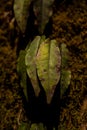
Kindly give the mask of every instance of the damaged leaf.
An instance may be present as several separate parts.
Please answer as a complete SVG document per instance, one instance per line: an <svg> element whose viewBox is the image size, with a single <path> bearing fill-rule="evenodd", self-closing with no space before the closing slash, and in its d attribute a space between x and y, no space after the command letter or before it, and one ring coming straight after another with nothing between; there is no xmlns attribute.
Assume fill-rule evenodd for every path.
<svg viewBox="0 0 87 130"><path fill-rule="evenodd" d="M55 0L37 0L33 2L35 3L34 4L33 8L35 15L37 19L38 29L40 34L43 34L45 27L49 20L49 19L52 15L52 5L54 1Z"/></svg>
<svg viewBox="0 0 87 130"><path fill-rule="evenodd" d="M30 79L34 89L36 96L38 96L38 95L40 91L40 90L37 77L36 68L36 55L39 48L41 37L40 36L36 36L36 37L31 43L28 49L27 49L25 58L25 62L27 73Z"/></svg>
<svg viewBox="0 0 87 130"><path fill-rule="evenodd" d="M13 6L14 10L15 18L19 27L23 34L24 33L25 33L26 28L27 24L27 22L29 15L29 7L32 1L33 0L14 0L14 8Z"/></svg>
<svg viewBox="0 0 87 130"><path fill-rule="evenodd" d="M47 103L50 103L54 93L56 86L59 81L60 77L60 70L61 60L60 51L57 45L57 44L56 40L51 40L51 41L48 39L45 40L45 41L40 44L40 47L37 54L36 61L37 68L37 72L39 79L40 80L43 87L46 93L47 99Z"/></svg>
<svg viewBox="0 0 87 130"><path fill-rule="evenodd" d="M38 26L39 33L42 34L43 34L45 27L48 22L50 17L52 16L52 11L53 13L52 7L54 0L14 0L14 4L13 8L14 10L15 18L19 27L23 34L24 33L25 33L26 28L28 20L29 14L30 14L29 9L32 2L33 2L33 6L32 9L33 7L32 11L33 10L36 17L36 21Z"/></svg>

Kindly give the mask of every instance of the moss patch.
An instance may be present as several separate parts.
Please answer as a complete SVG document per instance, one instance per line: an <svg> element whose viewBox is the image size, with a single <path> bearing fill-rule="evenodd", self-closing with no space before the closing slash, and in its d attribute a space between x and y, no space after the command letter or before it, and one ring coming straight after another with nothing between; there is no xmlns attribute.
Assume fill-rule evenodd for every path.
<svg viewBox="0 0 87 130"><path fill-rule="evenodd" d="M69 129L75 130L79 129L82 130L83 119L86 117L81 115L81 111L83 111L84 114L87 115L87 112L81 109L82 103L85 98L87 90L87 69L86 71L87 65L87 21L87 11L86 4L87 4L85 0L84 1L80 1L80 0L77 2L73 0L74 1L70 4L61 4L58 9L55 10L56 13L53 16L53 33L52 38L56 38L57 40L60 44L63 43L67 44L67 46L70 52L70 57L69 66L71 70L72 74L72 77L70 87L68 94L66 94L63 100L64 100L61 104L60 124L59 127L61 130L64 129L71 130ZM87 105L85 109L87 110ZM87 123L85 126L86 127ZM86 122L86 119L85 120Z"/></svg>

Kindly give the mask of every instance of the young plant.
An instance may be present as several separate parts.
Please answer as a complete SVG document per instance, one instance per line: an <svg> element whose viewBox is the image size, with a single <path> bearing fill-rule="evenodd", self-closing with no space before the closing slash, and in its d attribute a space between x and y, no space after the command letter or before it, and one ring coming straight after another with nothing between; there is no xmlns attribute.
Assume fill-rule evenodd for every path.
<svg viewBox="0 0 87 130"><path fill-rule="evenodd" d="M40 84L45 92L47 105L48 104L50 104L52 100L57 84L60 83L60 99L62 99L62 97L64 94L70 83L71 76L71 72L68 68L68 50L65 44L64 43L60 45L59 45L55 39L51 40L43 35L45 27L49 20L49 19L52 15L53 10L52 9L52 5L54 1L55 0L15 0L14 3L14 11L15 17L19 27L23 34L24 33L25 33L26 28L29 15L30 12L29 11L30 5L33 4L33 6L32 8L34 13L36 17L36 21L38 25L38 30L40 35L42 35L43 36L35 36L35 37L31 43L30 40L25 50L21 50L19 54L17 68L20 78L20 83L23 89L24 94L26 98L26 101L29 102L27 86L27 76L28 76L30 80L35 93L35 96L38 97L41 91ZM46 130L46 129L41 122L41 124L33 123L29 125L25 123L26 124L21 124L19 130L28 130L26 129L33 130Z"/></svg>
<svg viewBox="0 0 87 130"><path fill-rule="evenodd" d="M18 70L20 77L21 75L21 85L24 89L24 93L26 97L26 100L28 100L27 89L26 73L28 75L31 81L32 85L33 89L34 87L35 95L38 96L40 92L40 90L39 82L40 80L41 84L43 88L46 93L47 101L48 105L51 102L56 86L60 80L60 97L62 98L63 95L67 88L70 83L71 76L71 72L68 68L68 63L67 65L68 57L68 49L67 49L65 44L61 44L59 48L58 44L56 40L45 39L45 37L36 36L34 40L27 46L25 50L20 51L19 57L18 60L17 72ZM39 79L39 81L37 80Z"/></svg>

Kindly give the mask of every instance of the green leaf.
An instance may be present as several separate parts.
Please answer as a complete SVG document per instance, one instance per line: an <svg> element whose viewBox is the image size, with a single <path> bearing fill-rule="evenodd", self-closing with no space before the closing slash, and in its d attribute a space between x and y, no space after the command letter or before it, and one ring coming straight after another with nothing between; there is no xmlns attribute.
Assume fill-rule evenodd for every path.
<svg viewBox="0 0 87 130"><path fill-rule="evenodd" d="M21 50L19 54L17 65L17 71L19 75L20 79L20 84L23 89L24 94L28 102L27 88L27 80L26 82L27 77L26 72L25 59L26 51L22 50Z"/></svg>
<svg viewBox="0 0 87 130"><path fill-rule="evenodd" d="M39 29L40 34L43 34L45 27L49 20L49 19L52 15L52 7L54 0L35 0L34 3L34 7L33 7L35 15L37 19L38 27L38 31Z"/></svg>
<svg viewBox="0 0 87 130"><path fill-rule="evenodd" d="M61 58L62 56L61 61L61 65L62 69L64 69L68 67L67 65L68 65L69 56L69 52L66 46L66 44L62 43L60 48L61 54Z"/></svg>
<svg viewBox="0 0 87 130"><path fill-rule="evenodd" d="M57 44L56 40L51 40L51 41L48 39L46 40L40 44L40 47L37 54L36 62L37 66L37 70L38 76L44 89L46 93L47 99L47 103L50 103L55 90L55 88L58 82L59 82L60 76L60 70L61 60L60 51L57 45Z"/></svg>
<svg viewBox="0 0 87 130"><path fill-rule="evenodd" d="M36 68L36 56L38 49L40 45L41 37L40 36L36 36L35 38L31 43L29 47L26 52L25 61L27 72L28 75L30 79L34 89L36 96L38 96L38 95L40 91L40 90L37 77Z"/></svg>
<svg viewBox="0 0 87 130"><path fill-rule="evenodd" d="M61 54L61 72L60 85L61 86L60 89L60 97L62 98L63 95L67 89L70 83L71 77L71 71L69 69L68 64L69 56L69 52L66 46L67 45L63 43L63 45L62 43L60 48Z"/></svg>
<svg viewBox="0 0 87 130"><path fill-rule="evenodd" d="M61 74L61 78L60 85L61 85L60 92L60 97L62 98L63 95L67 89L70 83L71 77L71 71L69 70L62 70Z"/></svg>
<svg viewBox="0 0 87 130"><path fill-rule="evenodd" d="M29 7L32 1L33 0L14 0L14 5L13 9L14 7L14 12L17 23L22 32L23 33L24 33L26 28L27 22L29 15Z"/></svg>

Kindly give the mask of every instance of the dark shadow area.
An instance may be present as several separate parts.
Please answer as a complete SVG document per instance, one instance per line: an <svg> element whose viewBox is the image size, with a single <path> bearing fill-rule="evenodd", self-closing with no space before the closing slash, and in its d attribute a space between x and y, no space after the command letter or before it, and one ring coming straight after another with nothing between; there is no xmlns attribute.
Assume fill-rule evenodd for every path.
<svg viewBox="0 0 87 130"><path fill-rule="evenodd" d="M68 107L67 106L71 101L71 99L68 95L70 91L70 84L67 89L63 95L62 99L60 101L60 106L64 108Z"/></svg>
<svg viewBox="0 0 87 130"><path fill-rule="evenodd" d="M33 123L40 123L42 122L47 128L47 130L53 130L54 126L56 129L57 130L58 130L58 126L60 111L60 84L59 82L55 90L54 95L50 104L48 104L47 105L45 92L42 86L41 85L40 81L39 80L40 90L41 90L39 95L37 98L35 95L34 90L30 81L29 77L27 75L27 89L29 101L27 104L27 102L24 96L23 96L24 94L22 93L23 98L24 108L26 112L26 114L29 120Z"/></svg>
<svg viewBox="0 0 87 130"><path fill-rule="evenodd" d="M73 0L55 0L54 4L55 4L56 7L62 6L59 4L63 4L63 3L67 6L70 4L72 4Z"/></svg>
<svg viewBox="0 0 87 130"><path fill-rule="evenodd" d="M64 1L66 0L55 0L55 2L54 2L56 6L57 6Z"/></svg>
<svg viewBox="0 0 87 130"><path fill-rule="evenodd" d="M47 22L43 35L44 33L47 38L52 34L52 18L50 18L48 24Z"/></svg>

